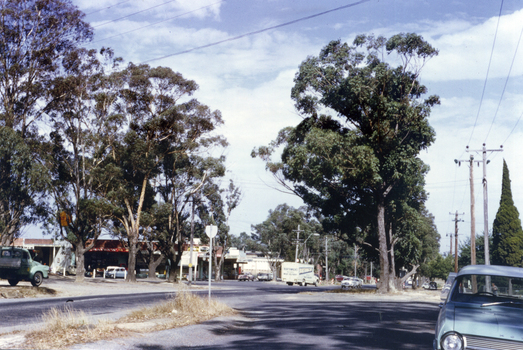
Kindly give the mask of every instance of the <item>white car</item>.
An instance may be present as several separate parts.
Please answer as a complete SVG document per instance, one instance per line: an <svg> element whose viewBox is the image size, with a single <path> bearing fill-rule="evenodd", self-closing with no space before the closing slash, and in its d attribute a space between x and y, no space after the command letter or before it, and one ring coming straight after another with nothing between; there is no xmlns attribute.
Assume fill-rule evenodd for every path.
<svg viewBox="0 0 523 350"><path fill-rule="evenodd" d="M361 288L362 286L362 280L356 277L346 277L348 278L344 278L341 283L341 287L342 289L346 289Z"/></svg>
<svg viewBox="0 0 523 350"><path fill-rule="evenodd" d="M108 266L105 272L105 278L124 278L124 280L127 276L127 271L124 267Z"/></svg>

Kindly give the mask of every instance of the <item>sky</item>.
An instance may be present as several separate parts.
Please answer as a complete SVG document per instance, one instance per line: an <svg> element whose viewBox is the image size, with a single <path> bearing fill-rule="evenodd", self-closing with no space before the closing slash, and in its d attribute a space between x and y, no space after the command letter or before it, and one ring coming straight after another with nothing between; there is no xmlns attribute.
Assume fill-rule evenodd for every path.
<svg viewBox="0 0 523 350"><path fill-rule="evenodd" d="M454 213L459 212L459 241L470 237L471 217L469 170L468 163L456 164L454 160L468 160L471 154L478 160L482 159L481 151L485 142L489 163L486 167L488 190L488 223L490 231L499 206L503 158L510 171L513 197L516 207L523 211L522 150L517 146L523 138L523 80L523 47L518 48L523 26L523 2L516 0L466 1L450 0L350 0L170 0L71 0L86 15L85 20L93 26L95 35L89 46L93 48L110 47L127 62L170 67L200 86L194 97L214 110L220 110L225 123L217 132L228 138L228 149L214 151L227 156L228 175L243 191L242 203L231 213L230 224L232 234L251 233L251 226L263 222L271 210L284 203L297 207L304 205L298 197L282 192L260 159L250 158L253 148L269 144L283 127L297 125L302 119L294 107L290 94L297 68L309 56L316 56L329 41L339 39L350 44L358 33L388 36L414 31L439 50L439 55L426 63L421 75L421 83L427 86L429 95L439 95L442 104L433 108L429 121L436 133L436 141L419 155L431 170L426 177L427 207L434 217L441 240L441 252L448 252L450 239L445 235L454 232ZM484 233L483 193L482 182L483 168L474 166L476 234Z"/></svg>

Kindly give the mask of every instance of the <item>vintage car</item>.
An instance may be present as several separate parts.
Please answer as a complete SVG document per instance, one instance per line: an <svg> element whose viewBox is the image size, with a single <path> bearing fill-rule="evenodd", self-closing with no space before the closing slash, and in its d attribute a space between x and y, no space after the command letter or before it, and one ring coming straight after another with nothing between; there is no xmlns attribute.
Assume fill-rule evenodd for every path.
<svg viewBox="0 0 523 350"><path fill-rule="evenodd" d="M270 281L271 279L271 278L268 273L258 273L257 278L258 281Z"/></svg>
<svg viewBox="0 0 523 350"><path fill-rule="evenodd" d="M254 276L249 272L241 274L238 277L238 281L252 281L254 280Z"/></svg>
<svg viewBox="0 0 523 350"><path fill-rule="evenodd" d="M37 287L41 285L44 279L48 279L49 266L43 265L38 262L33 260L29 251L26 249L11 247L0 247L0 279L7 279L11 286L16 286L21 281L29 281L32 285Z"/></svg>
<svg viewBox="0 0 523 350"><path fill-rule="evenodd" d="M457 275L451 287L446 300L442 303L435 331L435 337L433 344L433 350L496 350L523 349L523 268L488 265L471 265L463 268Z"/></svg>
<svg viewBox="0 0 523 350"><path fill-rule="evenodd" d="M104 273L104 277L107 278L114 278L112 279L119 278L124 278L124 280L127 276L127 271L125 267L115 266L108 266L105 271Z"/></svg>
<svg viewBox="0 0 523 350"><path fill-rule="evenodd" d="M356 277L346 277L341 283L341 288L344 289L348 289L361 288L362 286L362 280Z"/></svg>

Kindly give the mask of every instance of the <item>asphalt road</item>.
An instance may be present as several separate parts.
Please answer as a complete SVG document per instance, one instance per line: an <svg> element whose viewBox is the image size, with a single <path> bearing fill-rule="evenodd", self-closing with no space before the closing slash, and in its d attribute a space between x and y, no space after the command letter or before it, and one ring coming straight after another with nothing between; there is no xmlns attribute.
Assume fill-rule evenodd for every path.
<svg viewBox="0 0 523 350"><path fill-rule="evenodd" d="M71 349L94 349L115 350L132 349L155 350L186 349L349 349L387 350L404 349L431 349L434 328L439 308L436 302L423 302L364 300L355 296L318 293L334 287L309 287L289 286L282 283L248 282L233 281L214 284L212 296L241 311L239 316L212 320L203 324L176 329L142 334L136 337L78 345ZM3 316L0 320L1 329L12 323L23 324L51 307L70 305L96 316L102 316L122 314L128 308L149 304L167 297L173 293L149 293L145 294L91 296L30 301L12 301L0 303ZM202 287L198 292L207 297L206 283L197 281L196 286Z"/></svg>

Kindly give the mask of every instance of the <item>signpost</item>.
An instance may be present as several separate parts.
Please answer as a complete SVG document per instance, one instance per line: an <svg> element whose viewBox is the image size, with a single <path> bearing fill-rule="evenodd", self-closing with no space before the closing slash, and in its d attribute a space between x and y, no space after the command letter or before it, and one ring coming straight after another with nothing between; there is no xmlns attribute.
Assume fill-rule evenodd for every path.
<svg viewBox="0 0 523 350"><path fill-rule="evenodd" d="M211 300L211 287L212 267L212 241L215 236L216 236L217 232L217 226L213 225L207 225L205 229L206 234L209 238L209 272L208 276L209 296L209 304Z"/></svg>

